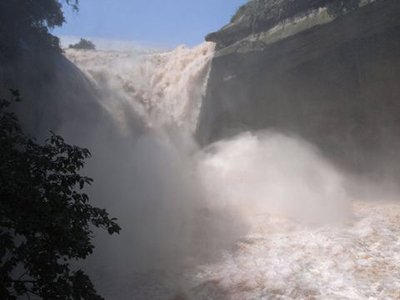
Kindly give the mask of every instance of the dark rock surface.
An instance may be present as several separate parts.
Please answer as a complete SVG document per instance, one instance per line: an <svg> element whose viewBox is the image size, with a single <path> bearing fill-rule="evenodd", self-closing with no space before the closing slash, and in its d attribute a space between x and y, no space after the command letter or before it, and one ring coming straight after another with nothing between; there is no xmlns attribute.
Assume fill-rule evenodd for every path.
<svg viewBox="0 0 400 300"><path fill-rule="evenodd" d="M78 123L84 127L84 125L105 120L105 112L98 102L99 95L93 85L78 68L61 54L53 53L35 53L25 52L14 61L3 62L0 66L1 71L0 94L2 98L10 99L9 88L18 89L24 102L16 106L19 117L30 134L39 138L49 135L50 130L57 131L60 127Z"/></svg>
<svg viewBox="0 0 400 300"><path fill-rule="evenodd" d="M398 173L400 142L400 2L393 0L378 0L371 2L361 0L361 7L342 16L333 17L324 9L311 10L295 19L283 20L273 28L243 37L238 35L238 39L228 46L220 45L213 62L206 98L203 105L197 135L200 144L205 145L223 137L247 130L270 129L298 135L319 147L323 154L350 171L378 175L389 170Z"/></svg>

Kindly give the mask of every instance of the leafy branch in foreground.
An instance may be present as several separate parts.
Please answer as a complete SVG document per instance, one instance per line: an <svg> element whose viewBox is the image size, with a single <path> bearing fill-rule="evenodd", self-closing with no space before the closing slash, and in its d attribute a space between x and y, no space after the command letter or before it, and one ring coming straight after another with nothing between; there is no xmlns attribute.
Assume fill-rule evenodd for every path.
<svg viewBox="0 0 400 300"><path fill-rule="evenodd" d="M11 103L20 101L19 92L12 90L14 101L0 100L0 299L16 299L22 295L29 299L74 299L103 299L97 294L89 277L80 270L72 270L69 263L72 259L77 260L84 259L92 253L94 247L91 241L93 236L93 226L105 229L111 234L119 233L120 229L115 218L110 218L106 210L90 206L88 195L81 191L85 186L92 183L93 179L79 174L90 154L89 150L65 143L63 138L54 134L42 145L25 135L15 114L8 110Z"/></svg>

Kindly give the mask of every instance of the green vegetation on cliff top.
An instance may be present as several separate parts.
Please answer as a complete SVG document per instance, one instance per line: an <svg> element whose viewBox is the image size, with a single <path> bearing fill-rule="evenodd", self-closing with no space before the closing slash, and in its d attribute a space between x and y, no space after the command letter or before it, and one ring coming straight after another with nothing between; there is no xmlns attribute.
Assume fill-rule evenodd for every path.
<svg viewBox="0 0 400 300"><path fill-rule="evenodd" d="M341 14L359 7L360 0L251 0L246 4L241 6L231 20L232 23L244 16L248 16L259 25L263 25L267 26L293 16L302 12L323 7L327 7L332 14Z"/></svg>
<svg viewBox="0 0 400 300"><path fill-rule="evenodd" d="M250 0L239 8L235 14L231 19L231 24L223 28L219 31L209 34L206 38L207 41L213 41L219 43L219 48L227 46L241 39L250 34L258 33L269 29L277 25L280 21L295 17L302 14L306 14L312 10L322 8L327 8L329 14L336 17L358 8L361 0Z"/></svg>

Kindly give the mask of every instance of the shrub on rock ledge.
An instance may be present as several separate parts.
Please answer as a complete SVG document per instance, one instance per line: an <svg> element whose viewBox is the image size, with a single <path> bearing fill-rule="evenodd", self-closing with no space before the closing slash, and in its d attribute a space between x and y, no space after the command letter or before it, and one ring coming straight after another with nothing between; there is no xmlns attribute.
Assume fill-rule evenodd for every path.
<svg viewBox="0 0 400 300"><path fill-rule="evenodd" d="M79 42L75 44L72 44L68 47L72 49L87 50L95 50L96 48L93 42L90 41L85 39L81 38Z"/></svg>

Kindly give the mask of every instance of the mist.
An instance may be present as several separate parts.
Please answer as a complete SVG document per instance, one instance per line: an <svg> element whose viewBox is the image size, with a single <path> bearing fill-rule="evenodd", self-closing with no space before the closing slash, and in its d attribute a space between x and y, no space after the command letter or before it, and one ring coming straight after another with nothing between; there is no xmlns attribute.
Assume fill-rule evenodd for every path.
<svg viewBox="0 0 400 300"><path fill-rule="evenodd" d="M345 176L341 173L319 153L318 149L296 136L289 136L275 132L258 132L256 133L245 133L226 141L220 141L206 148L203 153L201 166L202 178L207 181L210 195L217 195L218 202L225 201L227 206L237 206L237 210L248 214L247 218L251 220L253 216L264 211L282 214L297 221L307 223L316 223L335 222L346 219L351 214L350 201L345 189Z"/></svg>
<svg viewBox="0 0 400 300"><path fill-rule="evenodd" d="M190 299L207 295L219 295L214 299L222 299L242 285L244 290L278 289L290 294L294 283L288 278L295 276L303 268L289 256L284 264L276 262L277 257L301 250L296 248L310 243L303 240L306 235L317 243L322 240L321 231L329 238L345 239L348 224L362 222L355 236L368 236L374 232L374 220L365 221L360 215L366 204L359 204L359 200L370 201L390 201L398 196L396 185L389 175L376 179L349 173L324 155L318 147L296 134L272 129L244 132L221 139L205 147L199 147L194 135L198 122L211 68L214 46L211 42L192 48L181 47L168 52L152 51L89 51L67 50L66 56L79 67L88 80L87 87L95 87L98 109L81 107L81 115L90 115L90 119L69 117L72 109L58 111L63 120L55 131L72 143L90 148L92 155L85 168L85 174L95 179L93 186L87 190L93 204L104 208L117 218L122 230L120 235L111 237L100 231L95 231L95 250L90 259L75 265L89 273L100 293L108 299L173 299L180 296ZM259 263L269 275L268 279L256 279L252 276L260 271L252 265L240 272L233 256L238 254L246 267L252 259L267 259ZM339 273L348 274L342 270L326 282L322 282L317 290L322 293L330 286L330 280L348 280ZM323 244L322 253L334 252L344 245L340 241ZM266 247L268 239L276 240L270 245L272 253L258 254L256 247ZM313 283L315 274L310 274L311 278L304 284L315 290ZM282 242L283 235L290 235L294 245ZM331 254L325 254L324 261L332 259ZM77 104L64 103L68 108ZM228 283L225 277L234 276ZM293 271L285 273L285 267ZM229 275L238 271L240 275ZM274 282L280 286L270 286Z"/></svg>
<svg viewBox="0 0 400 300"><path fill-rule="evenodd" d="M207 43L191 49L181 47L170 52L140 53L108 51L86 52L68 50L67 56L79 66L101 93L99 101L106 111L108 122L88 125L77 135L82 124L77 123L61 126L59 133L91 149L93 155L85 170L96 180L89 194L97 206L106 207L109 212L117 217L123 230L119 236L110 238L106 233L96 233L94 254L83 265L107 299L171 299L176 296L197 297L197 286L203 286L193 275L200 266L211 266L225 262L228 254L238 248L238 241L245 241L260 229L260 219L268 220L270 234L279 234L285 230L310 233L325 228L336 231L357 219L353 204L380 189L385 189L377 180L373 186L371 180L350 174L334 164L318 148L297 135L275 130L264 130L241 133L218 141L205 147L200 147L193 136L198 120L210 70L210 63L214 45Z"/></svg>
<svg viewBox="0 0 400 300"><path fill-rule="evenodd" d="M128 52L81 52L69 50L68 57L77 63L101 92L100 102L107 112L110 122L85 125L75 123L62 125L58 133L91 149L93 155L84 171L96 180L89 194L97 206L104 207L113 215L117 216L123 230L119 236L110 238L107 234L98 232L95 241L96 249L94 255L83 265L99 286L100 291L110 299L124 299L133 295L139 299L157 298L156 294L148 294L156 280L164 283L161 289L172 297L189 285L182 275L198 265L215 262L222 258L223 252L230 249L254 227L258 216L269 213L283 216L301 224L316 225L345 222L351 215L350 197L344 189L345 176L323 157L317 148L296 136L269 131L249 132L200 148L192 136L197 120L210 66L209 62L213 49L208 43L193 49L179 48L173 52L139 55ZM139 286L134 283L143 276L148 279ZM179 65L182 69L174 70Z"/></svg>
<svg viewBox="0 0 400 300"><path fill-rule="evenodd" d="M399 299L400 261L400 216L397 148L398 117L395 112L398 89L395 80L399 68L389 63L399 45L392 42L400 27L387 29L376 15L369 24L356 23L374 14L374 6L387 13L392 23L397 18L381 1L364 1L350 7L339 1L325 7L325 1L304 2L298 7L279 7L282 2L251 1L237 10L229 25L207 36L208 41L191 48L183 45L170 49L128 42L97 39L98 50L66 49L48 60L45 53L37 59L29 53L0 71L5 87L18 78L26 105L15 108L25 130L41 143L47 138L49 129L63 137L68 143L88 148L92 154L81 173L94 179L93 185L84 188L93 206L103 208L117 218L122 230L119 235L110 235L103 230L93 228L94 253L86 259L72 262L74 269L82 268L91 278L100 294L109 300L142 299L178 300L193 299L237 300L271 299ZM376 27L388 30L387 34L366 35ZM75 41L75 37L63 37L63 46ZM379 38L383 47L367 39ZM268 14L257 14L262 5Z"/></svg>

